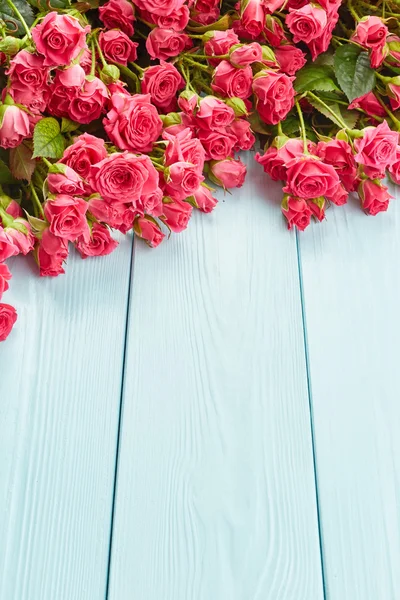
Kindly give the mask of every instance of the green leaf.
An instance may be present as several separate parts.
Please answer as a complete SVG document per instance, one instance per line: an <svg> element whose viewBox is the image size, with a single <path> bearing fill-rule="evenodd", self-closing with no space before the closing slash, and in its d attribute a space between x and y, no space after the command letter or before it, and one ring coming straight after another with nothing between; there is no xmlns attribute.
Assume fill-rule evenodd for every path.
<svg viewBox="0 0 400 600"><path fill-rule="evenodd" d="M60 130L60 126L57 120L51 117L41 119L36 125L34 129L33 142L34 140L34 149L33 158L38 157L44 157L58 159L62 157L65 145L63 137Z"/></svg>
<svg viewBox="0 0 400 600"><path fill-rule="evenodd" d="M310 64L307 65L297 72L294 87L298 93L302 93L306 91L334 91L339 89L334 80L334 73L331 67L327 65L320 65Z"/></svg>
<svg viewBox="0 0 400 600"><path fill-rule="evenodd" d="M19 180L24 179L30 182L36 165L35 161L32 158L32 149L24 143L23 143L18 146L10 150L10 168L14 177Z"/></svg>
<svg viewBox="0 0 400 600"><path fill-rule="evenodd" d="M15 35L24 35L25 31L20 20L12 9L5 0L0 0L0 19L6 22L7 30L15 29ZM29 27L34 23L34 14L32 9L26 0L13 0L14 4Z"/></svg>
<svg viewBox="0 0 400 600"><path fill-rule="evenodd" d="M271 130L260 118L258 112L254 111L249 115L248 120L250 123L252 131L258 133L266 135L270 135L271 134Z"/></svg>
<svg viewBox="0 0 400 600"><path fill-rule="evenodd" d="M307 96L308 102L322 114L334 123L340 128L343 128L343 121L349 129L353 129L355 126L359 117L359 113L356 111L352 111L345 109L335 102L333 102L324 98L322 102L319 98L311 98ZM327 105L330 111L324 106Z"/></svg>
<svg viewBox="0 0 400 600"><path fill-rule="evenodd" d="M0 184L8 184L17 183L10 170L6 163L2 160L0 158Z"/></svg>
<svg viewBox="0 0 400 600"><path fill-rule="evenodd" d="M214 23L207 25L202 25L197 22L193 20L190 21L188 27L187 25L187 30L194 33L205 33L209 31L219 30L224 31L229 29L235 17L237 20L237 15L236 11L228 11L224 16Z"/></svg>
<svg viewBox="0 0 400 600"><path fill-rule="evenodd" d="M357 46L349 44L338 47L335 53L334 60L334 67L335 73L338 83L350 102L372 91L375 86L375 71L371 68L368 53Z"/></svg>
<svg viewBox="0 0 400 600"><path fill-rule="evenodd" d="M64 133L70 132L74 131L79 128L80 124L71 120L67 118L63 117L62 119L61 128L61 132Z"/></svg>

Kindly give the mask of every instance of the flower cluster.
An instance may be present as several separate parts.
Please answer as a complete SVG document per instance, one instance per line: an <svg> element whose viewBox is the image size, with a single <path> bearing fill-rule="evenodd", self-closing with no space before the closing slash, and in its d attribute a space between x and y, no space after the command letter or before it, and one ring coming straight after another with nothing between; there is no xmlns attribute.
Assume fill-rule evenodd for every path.
<svg viewBox="0 0 400 600"><path fill-rule="evenodd" d="M70 251L74 249L84 258L108 255L118 246L111 232L133 233L154 248L168 235L185 230L194 211L209 213L216 207L215 185L226 190L242 186L247 172L239 153L253 149L257 135L263 139L265 151L254 156L271 178L283 181L282 210L289 228L304 229L313 220L322 222L328 204L344 205L350 193L358 193L363 210L372 216L387 209L391 197L383 181L387 175L400 185L400 119L400 41L396 0L372 5L360 0L238 0L104 0L74 3L67 0L57 0L57 8L37 0L7 0L7 20L0 13L0 71L2 86L0 109L0 179L0 301L10 285L11 273L5 261L18 254L33 255L42 277L62 275ZM0 302L0 342L8 336L18 316L12 306Z"/></svg>

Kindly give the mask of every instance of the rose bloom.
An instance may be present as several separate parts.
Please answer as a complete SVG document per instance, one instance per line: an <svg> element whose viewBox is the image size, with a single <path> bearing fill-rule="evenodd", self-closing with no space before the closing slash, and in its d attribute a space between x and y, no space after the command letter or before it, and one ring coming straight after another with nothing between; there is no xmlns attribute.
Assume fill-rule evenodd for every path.
<svg viewBox="0 0 400 600"><path fill-rule="evenodd" d="M286 176L287 182L284 192L299 198L309 199L334 195L335 191L340 183L338 175L333 167L324 163L316 157L309 155L302 157L298 157L293 159L288 163Z"/></svg>
<svg viewBox="0 0 400 600"><path fill-rule="evenodd" d="M19 90L25 93L35 94L47 85L50 70L44 67L44 58L35 53L31 53L26 50L21 50L18 54L13 57L10 62L10 67L6 73L9 77L13 90Z"/></svg>
<svg viewBox="0 0 400 600"><path fill-rule="evenodd" d="M233 66L240 67L244 67L248 66L254 62L262 61L262 50L261 46L256 42L252 43L247 44L231 49L229 56L229 60Z"/></svg>
<svg viewBox="0 0 400 600"><path fill-rule="evenodd" d="M5 207L6 212L15 219L19 217L22 217L24 213L23 212L19 204L14 200L10 198L3 195L2 198L3 207Z"/></svg>
<svg viewBox="0 0 400 600"><path fill-rule="evenodd" d="M23 91L12 87L8 89L8 92L16 104L21 104L29 110L32 114L31 117L36 117L46 110L48 104L50 92L50 86L45 87L37 90Z"/></svg>
<svg viewBox="0 0 400 600"><path fill-rule="evenodd" d="M211 87L216 93L221 95L224 97L236 97L244 99L248 98L251 94L251 85L253 77L252 70L250 66L243 68L236 68L227 61L223 60L217 66L214 71Z"/></svg>
<svg viewBox="0 0 400 600"><path fill-rule="evenodd" d="M278 181L278 180L285 181L286 179L287 165L293 158L303 156L304 152L304 147L302 139L292 138L287 138L285 143L278 148L274 146L269 147L262 157L258 152L255 156L255 160L262 165L264 170L273 180ZM313 152L313 147L309 144L308 151Z"/></svg>
<svg viewBox="0 0 400 600"><path fill-rule="evenodd" d="M256 99L256 106L261 118L265 123L274 125L283 120L294 105L294 100L295 92L292 84L293 78L283 74L265 70L258 73L253 82L253 89Z"/></svg>
<svg viewBox="0 0 400 600"><path fill-rule="evenodd" d="M215 130L211 132L200 130L198 136L206 153L206 160L223 160L229 157L233 154L233 149L237 141L236 136L230 134L222 129L220 130Z"/></svg>
<svg viewBox="0 0 400 600"><path fill-rule="evenodd" d="M165 165L168 166L176 162L182 161L190 163L195 166L199 173L201 174L203 170L206 152L201 142L198 138L193 138L190 129L186 128L176 135L169 134L168 132L163 131L163 138L169 142L165 150L164 161Z"/></svg>
<svg viewBox="0 0 400 600"><path fill-rule="evenodd" d="M72 100L77 97L85 81L86 76L83 68L79 65L75 65L64 70L57 70L53 82L50 87L50 91L47 109L50 114L59 117L69 117L69 112Z"/></svg>
<svg viewBox="0 0 400 600"><path fill-rule="evenodd" d="M204 45L204 51L207 56L219 56L227 54L232 46L239 43L240 41L233 29L229 29L225 31L212 31L204 34L204 39L207 40ZM222 59L210 59L209 63L215 67Z"/></svg>
<svg viewBox="0 0 400 600"><path fill-rule="evenodd" d="M111 141L119 148L123 150L131 150L139 152L149 152L162 131L163 125L156 108L152 105L150 94L136 94L133 96L128 96L120 94L113 94L111 101L112 108L107 114L103 121L104 128Z"/></svg>
<svg viewBox="0 0 400 600"><path fill-rule="evenodd" d="M8 283L12 277L10 272L6 264L2 263L0 263L0 300L1 300L3 293L7 291L9 289L9 285Z"/></svg>
<svg viewBox="0 0 400 600"><path fill-rule="evenodd" d="M151 248L155 248L160 244L165 237L158 224L152 220L145 217L138 217L135 221L134 226L134 230L137 235L145 241Z"/></svg>
<svg viewBox="0 0 400 600"><path fill-rule="evenodd" d="M289 13L286 17L285 22L290 31L293 35L293 40L295 43L302 42L308 43L322 34L327 22L327 15L326 11L311 4L308 4L299 9L290 9Z"/></svg>
<svg viewBox="0 0 400 600"><path fill-rule="evenodd" d="M107 29L119 29L129 37L133 37L134 29L133 25L134 21L134 9L132 4L127 0L109 0L105 4L98 9L99 17Z"/></svg>
<svg viewBox="0 0 400 600"><path fill-rule="evenodd" d="M0 342L5 341L9 335L17 319L17 314L15 308L7 304L0 303Z"/></svg>
<svg viewBox="0 0 400 600"><path fill-rule="evenodd" d="M72 101L69 107L68 111L70 119L82 124L87 124L99 118L105 111L106 103L108 99L108 93L106 85L98 78L96 77L92 80L86 80L83 87L78 91L76 96Z"/></svg>
<svg viewBox="0 0 400 600"><path fill-rule="evenodd" d="M340 179L347 191L353 191L356 182L357 170L357 166L355 162L352 149L349 143L343 140L333 139L327 143L322 141L318 143L316 151L317 156L321 158L323 162L332 166L337 172Z"/></svg>
<svg viewBox="0 0 400 600"><path fill-rule="evenodd" d="M161 60L159 65L152 66L144 70L143 78L141 84L141 89L143 94L150 94L151 102L159 108L169 107L174 102L177 91L185 86L185 82L179 72L174 65Z"/></svg>
<svg viewBox="0 0 400 600"><path fill-rule="evenodd" d="M198 171L195 166L187 162L176 162L169 167L167 172L168 174L166 179L167 185L165 190L167 195L179 200L183 200L186 198L190 197L204 179L204 178Z"/></svg>
<svg viewBox="0 0 400 600"><path fill-rule="evenodd" d="M306 64L306 57L304 53L298 48L290 44L279 46L281 47L275 49L275 55L280 67L280 70L287 74L292 76Z"/></svg>
<svg viewBox="0 0 400 600"><path fill-rule="evenodd" d="M69 65L80 53L83 49L87 48L86 41L86 34L90 32L90 26L82 27L77 19L68 15L63 15L55 12L51 12L46 15L44 19L32 29L32 37L38 52L44 56L44 66L54 66Z"/></svg>
<svg viewBox="0 0 400 600"><path fill-rule="evenodd" d="M260 0L250 0L245 6L245 8L241 16L241 25L243 29L247 32L248 37L253 39L258 38L263 30L265 21L265 14L263 4Z"/></svg>
<svg viewBox="0 0 400 600"><path fill-rule="evenodd" d="M384 121L376 127L366 127L363 132L363 137L355 140L354 145L357 152L355 156L355 162L374 169L383 172L395 162L397 146L399 139L399 134L390 129L386 121Z"/></svg>
<svg viewBox="0 0 400 600"><path fill-rule="evenodd" d="M322 221L325 217L325 200L323 199L320 199L316 200L311 200L307 201L307 204L312 214L318 221Z"/></svg>
<svg viewBox="0 0 400 600"><path fill-rule="evenodd" d="M50 224L50 232L54 235L69 241L73 241L81 235L88 234L89 230L86 218L86 214L88 207L87 202L83 199L78 197L74 197L64 194L56 195L53 199L46 201L44 208L44 213L47 220Z"/></svg>
<svg viewBox="0 0 400 600"><path fill-rule="evenodd" d="M146 40L146 48L151 58L163 60L177 56L193 45L191 38L187 34L176 31L172 29L167 29L156 27L150 31Z"/></svg>
<svg viewBox="0 0 400 600"><path fill-rule="evenodd" d="M211 163L211 172L213 176L213 181L214 181L225 189L228 189L242 186L244 182L247 170L246 165L241 162L240 159L236 160L230 160L228 159Z"/></svg>
<svg viewBox="0 0 400 600"><path fill-rule="evenodd" d="M16 147L26 138L31 137L30 124L28 114L16 105L6 105L0 127L0 147L7 149Z"/></svg>
<svg viewBox="0 0 400 600"><path fill-rule="evenodd" d="M180 9L184 3L185 0L134 0L134 4L141 10L144 10L157 15L166 16L171 14Z"/></svg>
<svg viewBox="0 0 400 600"><path fill-rule="evenodd" d="M59 172L55 173L49 172L47 178L47 184L50 193L55 194L80 195L85 195L87 190L83 180L72 168L63 165L64 167L64 172ZM59 165L59 169L62 169L61 165Z"/></svg>
<svg viewBox="0 0 400 600"><path fill-rule="evenodd" d="M388 168L391 180L396 184L400 185L400 146L396 146L396 158L392 165Z"/></svg>
<svg viewBox="0 0 400 600"><path fill-rule="evenodd" d="M68 255L68 244L62 240L63 244L59 252L50 254L45 250L42 244L40 244L35 253L36 260L39 267L39 272L41 277L54 277L65 273L63 266L63 264Z"/></svg>
<svg viewBox="0 0 400 600"><path fill-rule="evenodd" d="M309 224L310 224L312 212L306 201L307 200L290 197L285 198L282 204L282 212L287 220L287 226L289 230L295 225L299 230L304 231Z"/></svg>
<svg viewBox="0 0 400 600"><path fill-rule="evenodd" d="M393 111L399 110L400 106L400 76L393 78L392 82L388 83L386 87L389 99L390 104Z"/></svg>
<svg viewBox="0 0 400 600"><path fill-rule="evenodd" d="M229 134L236 136L236 142L234 146L234 151L238 151L242 150L244 151L252 149L254 145L255 141L255 137L251 130L251 126L249 122L243 119L236 119L228 128L227 127Z"/></svg>
<svg viewBox="0 0 400 600"><path fill-rule="evenodd" d="M137 50L138 43L133 41L122 31L116 29L99 33L99 44L104 56L107 60L121 64L126 66L128 62L134 62L137 57Z"/></svg>
<svg viewBox="0 0 400 600"><path fill-rule="evenodd" d="M330 16L328 21L321 35L307 43L310 50L312 59L313 61L322 53L327 51L331 42L332 37L332 33L336 25L339 18L338 13L335 13Z"/></svg>
<svg viewBox="0 0 400 600"><path fill-rule="evenodd" d="M187 5L180 6L180 8L168 15L159 15L145 10L141 10L141 18L149 23L153 24L161 28L169 29L173 29L178 32L180 32L184 30L188 24L190 16L190 12Z"/></svg>
<svg viewBox="0 0 400 600"><path fill-rule="evenodd" d="M387 210L389 204L389 200L393 198L388 192L388 188L379 182L366 179L368 180L362 180L358 188L358 192L360 197L362 207L366 213L373 216L379 213Z"/></svg>
<svg viewBox="0 0 400 600"><path fill-rule="evenodd" d="M107 157L107 151L103 140L87 133L84 133L75 139L74 143L66 149L60 162L65 164L75 171L79 175L86 180L90 172L91 165L99 162Z"/></svg>
<svg viewBox="0 0 400 600"><path fill-rule="evenodd" d="M205 213L210 213L214 209L218 202L218 200L212 196L211 192L208 188L201 184L198 189L193 192L193 197L196 205L199 210Z"/></svg>
<svg viewBox="0 0 400 600"><path fill-rule="evenodd" d="M141 195L139 201L138 206L140 206L142 214L145 213L154 217L160 217L163 213L163 205L162 201L163 197L163 192L159 187L155 191L149 194L145 194Z"/></svg>
<svg viewBox="0 0 400 600"><path fill-rule="evenodd" d="M359 21L355 32L351 39L355 42L366 48L380 48L385 44L387 35L388 35L389 31L387 27L384 23L381 18L374 16L368 16Z"/></svg>
<svg viewBox="0 0 400 600"><path fill-rule="evenodd" d="M204 25L209 25L214 23L219 20L220 14L220 0L194 0L193 6L191 10L191 18L198 23Z"/></svg>
<svg viewBox="0 0 400 600"><path fill-rule="evenodd" d="M31 252L34 246L35 240L31 230L30 224L24 219L19 217L13 221L12 225L8 227L4 230L9 237L12 241L14 245L17 249L17 253L22 253L20 254L26 255Z"/></svg>
<svg viewBox="0 0 400 600"><path fill-rule="evenodd" d="M115 153L109 156L100 162L92 166L89 180L93 189L99 193L103 198L116 202L135 202L144 194L149 194L155 191L158 187L159 176L150 159L144 155L136 155L126 152L124 153Z"/></svg>
<svg viewBox="0 0 400 600"><path fill-rule="evenodd" d="M118 242L111 237L109 229L105 226L95 222L92 227L91 234L88 242L83 236L77 239L75 246L83 259L89 257L109 255L118 246Z"/></svg>
<svg viewBox="0 0 400 600"><path fill-rule="evenodd" d="M174 232L178 233L182 231L187 228L188 223L192 214L192 206L188 203L184 201L175 199L164 204L164 215L163 219L170 229Z"/></svg>
<svg viewBox="0 0 400 600"><path fill-rule="evenodd" d="M373 92L370 92L362 96L353 100L349 107L350 110L360 108L372 117L376 116L381 117L386 117L386 112L382 106L381 106Z"/></svg>
<svg viewBox="0 0 400 600"><path fill-rule="evenodd" d="M236 117L233 109L225 104L222 100L212 96L206 96L200 100L199 109L196 114L195 121L196 119L196 125L202 129L214 131L216 128L230 126Z"/></svg>
<svg viewBox="0 0 400 600"><path fill-rule="evenodd" d="M263 34L268 42L274 49L280 47L282 43L289 43L282 25L277 19L270 15L267 15L264 29Z"/></svg>

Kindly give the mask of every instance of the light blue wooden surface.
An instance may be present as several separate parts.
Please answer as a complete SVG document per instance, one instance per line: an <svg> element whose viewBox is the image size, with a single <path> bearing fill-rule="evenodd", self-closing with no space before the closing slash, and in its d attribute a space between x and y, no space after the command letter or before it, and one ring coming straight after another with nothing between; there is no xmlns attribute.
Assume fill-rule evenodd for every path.
<svg viewBox="0 0 400 600"><path fill-rule="evenodd" d="M18 306L19 320L10 339L0 346L0 600L400 600L400 386L398 379L400 215L400 208L394 200L388 214L368 219L357 207L331 208L326 221L298 236L285 230L279 213L280 185L271 183L250 159L247 185L221 200L213 215L196 215L188 230L153 251L136 242L131 270L131 238L126 239L112 256L92 261L71 257L66 276L53 281L39 280L24 260L10 262L14 277L7 299Z"/></svg>

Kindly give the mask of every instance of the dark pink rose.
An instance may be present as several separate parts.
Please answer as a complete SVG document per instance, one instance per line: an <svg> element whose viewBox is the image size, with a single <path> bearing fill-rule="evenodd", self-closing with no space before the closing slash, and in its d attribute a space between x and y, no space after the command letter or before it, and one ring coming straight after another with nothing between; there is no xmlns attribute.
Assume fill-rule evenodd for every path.
<svg viewBox="0 0 400 600"><path fill-rule="evenodd" d="M50 231L53 235L69 241L75 241L77 237L89 233L89 230L86 218L86 214L88 207L88 203L83 199L78 197L74 197L64 194L60 194L51 199L46 201L44 208L45 217L50 224Z"/></svg>
<svg viewBox="0 0 400 600"><path fill-rule="evenodd" d="M342 0L319 0L318 3L322 8L326 10L329 19L329 16L330 18L332 14L338 13L337 12L340 7L342 3Z"/></svg>
<svg viewBox="0 0 400 600"><path fill-rule="evenodd" d="M198 23L203 25L207 25L215 23L219 19L220 15L220 0L195 0L190 14L190 18Z"/></svg>
<svg viewBox="0 0 400 600"><path fill-rule="evenodd" d="M107 113L107 117L103 121L105 130L111 141L119 148L123 150L131 150L139 152L150 152L154 143L158 138L162 130L162 122L155 107L151 104L151 98L150 94L137 94L133 96L128 96L120 94L113 94L111 99L112 109Z"/></svg>
<svg viewBox="0 0 400 600"><path fill-rule="evenodd" d="M360 164L366 167L370 167L383 173L386 169L394 163L396 159L396 152L399 139L399 134L390 129L386 121L384 121L376 127L368 127L363 130L363 137L355 140L354 145L357 152L355 156L355 161Z"/></svg>
<svg viewBox="0 0 400 600"><path fill-rule="evenodd" d="M202 130L199 131L199 138L206 153L206 160L223 160L232 155L234 147L237 141L236 136L229 134L227 130L221 130L223 129L210 132Z"/></svg>
<svg viewBox="0 0 400 600"><path fill-rule="evenodd" d="M389 204L389 200L393 198L388 192L388 188L382 184L368 179L369 180L362 180L358 188L358 192L361 200L362 207L366 213L373 216L379 213L387 210Z"/></svg>
<svg viewBox="0 0 400 600"><path fill-rule="evenodd" d="M315 5L308 4L298 9L289 9L289 14L287 15L285 20L286 24L293 36L293 40L295 43L302 42L308 43L322 35L324 29L327 24L327 14L325 10Z"/></svg>
<svg viewBox="0 0 400 600"><path fill-rule="evenodd" d="M171 14L175 12L181 8L185 1L186 0L135 0L134 3L139 9L147 11L154 14L162 16L166 16Z"/></svg>
<svg viewBox="0 0 400 600"><path fill-rule="evenodd" d="M344 186L343 184L340 184L333 193L332 193L328 196L327 197L332 203L338 206L339 206L343 205L347 203L348 196L348 192Z"/></svg>
<svg viewBox="0 0 400 600"><path fill-rule="evenodd" d="M333 139L327 143L322 141L318 143L316 151L317 156L321 158L323 162L332 166L336 171L341 181L348 191L352 191L356 182L357 171L357 167L352 149L349 143L343 140Z"/></svg>
<svg viewBox="0 0 400 600"><path fill-rule="evenodd" d="M174 200L170 199L169 203L164 203L164 215L163 219L170 229L174 232L180 232L184 230L187 226L189 221L192 214L192 206L188 203L184 201L175 199Z"/></svg>
<svg viewBox="0 0 400 600"><path fill-rule="evenodd" d="M64 163L72 169L83 178L86 179L90 172L91 165L99 162L107 157L107 151L103 140L87 133L84 133L75 139L74 143L65 150L63 157L60 162Z"/></svg>
<svg viewBox="0 0 400 600"><path fill-rule="evenodd" d="M316 157L311 155L307 155L292 159L287 166L287 185L283 191L298 198L311 199L323 196L331 197L334 194L340 182L338 175L332 166L326 164Z"/></svg>
<svg viewBox="0 0 400 600"><path fill-rule="evenodd" d="M395 111L400 108L400 77L396 77L393 81L388 84L386 89L387 89L389 100L392 110Z"/></svg>
<svg viewBox="0 0 400 600"><path fill-rule="evenodd" d="M255 39L259 37L264 27L266 12L264 8L264 2L261 0L249 0L244 9L241 16L241 26L247 33L249 38Z"/></svg>
<svg viewBox="0 0 400 600"><path fill-rule="evenodd" d="M211 86L216 93L226 97L236 97L244 99L249 97L251 94L251 86L253 78L252 70L250 66L243 68L237 68L230 64L227 60L224 60L219 63L215 69Z"/></svg>
<svg viewBox="0 0 400 600"><path fill-rule="evenodd" d="M0 129L0 147L7 149L16 147L26 138L31 137L30 123L28 114L16 105L3 105L2 109L3 111Z"/></svg>
<svg viewBox="0 0 400 600"><path fill-rule="evenodd" d="M179 72L174 65L160 60L160 64L145 69L141 85L142 94L150 94L152 103L159 108L170 107L172 103L176 103L176 95L177 91L185 86L185 82Z"/></svg>
<svg viewBox="0 0 400 600"><path fill-rule="evenodd" d="M189 9L187 5L183 5L177 9L173 12L167 15L159 15L145 11L141 11L141 15L143 19L158 26L158 27L166 29L173 29L179 32L184 30L188 24L190 15Z"/></svg>
<svg viewBox="0 0 400 600"><path fill-rule="evenodd" d="M99 36L99 44L105 58L109 61L118 63L126 66L128 62L134 62L137 57L137 50L138 43L133 41L122 31L115 29L103 32L101 32Z"/></svg>
<svg viewBox="0 0 400 600"><path fill-rule="evenodd" d="M133 22L134 24L134 9L132 4L127 0L109 0L104 5L99 8L99 17L107 29L121 29L128 37L132 37L134 32Z"/></svg>
<svg viewBox="0 0 400 600"><path fill-rule="evenodd" d="M86 75L89 75L91 70L92 62L92 52L87 49L85 49L79 58L79 64L83 69Z"/></svg>
<svg viewBox="0 0 400 600"><path fill-rule="evenodd" d="M37 94L39 90L47 86L49 74L49 69L44 66L44 58L37 54L31 53L26 50L21 50L18 54L14 56L10 62L10 66L6 74L8 74L13 90L19 90L26 93Z"/></svg>
<svg viewBox="0 0 400 600"><path fill-rule="evenodd" d="M228 54L230 48L234 45L239 43L240 41L236 33L231 29L223 31L214 30L205 34L204 38L208 40L204 43L204 52L209 56L220 56ZM208 62L214 66L218 64L221 59L212 59Z"/></svg>
<svg viewBox="0 0 400 600"><path fill-rule="evenodd" d="M6 264L2 263L0 263L0 301L2 297L4 292L6 292L9 288L9 282L12 276Z"/></svg>
<svg viewBox="0 0 400 600"><path fill-rule="evenodd" d="M74 98L76 98L85 82L85 70L79 65L74 65L64 70L57 70L53 82L50 87L50 91L47 110L53 115L59 117L69 117L69 112L71 104Z"/></svg>
<svg viewBox="0 0 400 600"><path fill-rule="evenodd" d="M349 110L353 109L360 108L372 117L376 116L381 117L386 117L386 112L382 106L381 106L373 92L370 92L356 99L349 105Z"/></svg>
<svg viewBox="0 0 400 600"><path fill-rule="evenodd" d="M180 95L178 99L178 105L181 110L190 117L193 116L198 107L200 98L196 93L189 90L185 89Z"/></svg>
<svg viewBox="0 0 400 600"><path fill-rule="evenodd" d="M195 201L197 208L201 211L205 213L210 213L214 209L218 202L218 200L213 197L211 192L208 188L201 184L198 189L193 193L193 197Z"/></svg>
<svg viewBox="0 0 400 600"><path fill-rule="evenodd" d="M351 39L365 48L380 48L384 46L389 30L381 18L374 16L363 17L365 18L358 22L356 30Z"/></svg>
<svg viewBox="0 0 400 600"><path fill-rule="evenodd" d="M5 341L11 332L15 323L17 319L17 314L15 308L7 304L0 303L0 342Z"/></svg>
<svg viewBox="0 0 400 600"><path fill-rule="evenodd" d="M89 180L93 189L99 193L103 198L116 202L136 202L144 194L149 194L154 192L158 187L159 176L149 157L126 152L121 154L117 153L111 155L91 167Z"/></svg>
<svg viewBox="0 0 400 600"><path fill-rule="evenodd" d="M206 96L200 100L199 107L195 117L196 125L202 129L214 131L213 130L222 127L226 127L232 124L235 118L235 114L233 109L225 104L222 100L212 96Z"/></svg>
<svg viewBox="0 0 400 600"><path fill-rule="evenodd" d="M38 52L44 56L44 66L55 66L68 65L87 47L86 42L86 36L90 31L90 26L82 27L77 19L68 15L58 14L55 12L51 12L46 15L44 19L32 29L32 37Z"/></svg>
<svg viewBox="0 0 400 600"><path fill-rule="evenodd" d="M55 277L61 274L65 273L63 265L68 255L68 247L66 243L63 247L63 251L59 253L49 254L45 251L42 245L39 246L36 252L36 259L39 267L40 277Z"/></svg>
<svg viewBox="0 0 400 600"><path fill-rule="evenodd" d="M83 236L77 239L75 246L83 259L89 257L109 255L118 246L118 242L111 237L109 229L105 226L95 222L92 227L91 234L88 242Z"/></svg>
<svg viewBox="0 0 400 600"><path fill-rule="evenodd" d="M82 124L87 124L99 118L105 112L106 104L108 100L108 93L106 85L98 78L96 76L94 79L86 80L83 87L77 91L77 95L72 100L68 110L70 119Z"/></svg>
<svg viewBox="0 0 400 600"><path fill-rule="evenodd" d="M263 4L267 14L271 14L275 12L275 11L279 11L285 4L286 6L286 0L264 0Z"/></svg>
<svg viewBox="0 0 400 600"><path fill-rule="evenodd" d="M35 118L46 110L48 104L50 91L50 87L46 87L39 89L36 91L24 91L10 87L8 92L16 104L21 104L29 110Z"/></svg>
<svg viewBox="0 0 400 600"><path fill-rule="evenodd" d="M395 66L400 67L400 37L389 33L386 39L387 44L389 53L387 57L387 61L391 64Z"/></svg>
<svg viewBox="0 0 400 600"><path fill-rule="evenodd" d="M229 54L229 60L233 66L240 67L245 67L250 65L255 62L261 61L262 57L262 50L261 46L256 42L246 44L236 47L232 48Z"/></svg>
<svg viewBox="0 0 400 600"><path fill-rule="evenodd" d="M300 49L293 45L287 44L288 45L283 45L278 48L276 48L275 53L276 58L280 66L281 71L287 74L292 76L306 64L306 57L304 53Z"/></svg>
<svg viewBox="0 0 400 600"><path fill-rule="evenodd" d="M192 195L194 191L198 188L200 184L204 179L195 166L187 162L176 162L168 168L166 180L167 184L166 189L166 194L176 199L183 200Z"/></svg>
<svg viewBox="0 0 400 600"><path fill-rule="evenodd" d="M41 248L49 255L58 255L66 258L68 251L68 241L51 233L50 228L48 227L44 229L40 243Z"/></svg>
<svg viewBox="0 0 400 600"><path fill-rule="evenodd" d="M87 192L87 187L82 179L70 166L58 165L58 172L49 172L47 179L48 188L50 193L55 194L80 195L85 195Z"/></svg>
<svg viewBox="0 0 400 600"><path fill-rule="evenodd" d="M186 34L181 32L177 32L173 29L167 29L156 27L149 32L146 42L146 48L151 58L156 59L165 60L171 57L176 57L187 49L192 47L193 44L191 38Z"/></svg>
<svg viewBox="0 0 400 600"><path fill-rule="evenodd" d="M161 243L165 236L158 224L152 219L144 217L138 217L135 221L134 225L134 229L135 233L147 243L151 248L155 248Z"/></svg>
<svg viewBox="0 0 400 600"><path fill-rule="evenodd" d="M322 53L327 51L331 42L332 37L332 33L337 23L339 16L337 12L330 15L327 23L320 36L316 37L307 44L311 52L312 59L313 61Z"/></svg>
<svg viewBox="0 0 400 600"><path fill-rule="evenodd" d="M294 198L289 196L290 197L285 197L282 203L282 212L287 220L287 224L289 231L295 225L299 230L304 231L305 229L310 223L312 212L306 200Z"/></svg>
<svg viewBox="0 0 400 600"><path fill-rule="evenodd" d="M5 203L5 198L4 196L2 197L3 207L5 207L6 212L15 219L19 217L22 217L24 213L23 212L20 205L14 200L10 198L9 197ZM8 205L7 203L8 200Z"/></svg>
<svg viewBox="0 0 400 600"><path fill-rule="evenodd" d="M227 159L227 160L218 161L210 163L210 168L214 181L226 189L240 187L243 185L247 171L246 166L240 159L236 160L231 160Z"/></svg>
<svg viewBox="0 0 400 600"><path fill-rule="evenodd" d="M395 184L400 185L400 146L396 146L396 159L388 169L390 176L390 177Z"/></svg>
<svg viewBox="0 0 400 600"><path fill-rule="evenodd" d="M267 14L265 26L263 31L263 35L264 35L267 41L274 49L279 47L283 43L288 42L285 32L281 23L278 19L273 17Z"/></svg>
<svg viewBox="0 0 400 600"><path fill-rule="evenodd" d="M295 92L292 84L293 78L281 73L277 73L273 71L265 70L259 72L254 79L253 84L253 89L256 99L256 106L261 118L265 123L274 125L283 120L294 105L294 100Z"/></svg>
<svg viewBox="0 0 400 600"><path fill-rule="evenodd" d="M237 140L234 146L234 151L244 150L244 151L252 149L254 145L255 141L255 137L252 132L250 123L246 120L242 119L236 119L228 128L229 134L234 135Z"/></svg>

